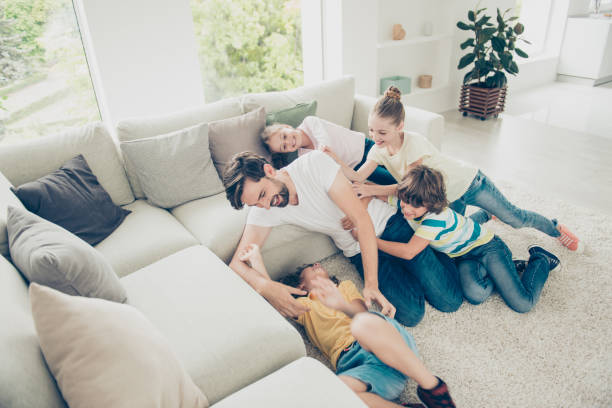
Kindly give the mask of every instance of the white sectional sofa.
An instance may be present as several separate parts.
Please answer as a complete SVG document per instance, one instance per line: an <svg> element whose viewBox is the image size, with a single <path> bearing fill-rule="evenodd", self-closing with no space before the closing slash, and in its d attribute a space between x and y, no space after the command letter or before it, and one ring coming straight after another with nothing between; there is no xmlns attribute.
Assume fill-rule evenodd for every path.
<svg viewBox="0 0 612 408"><path fill-rule="evenodd" d="M97 178L115 203L133 211L118 228L96 247L111 264L127 290L129 303L141 311L168 340L193 379L214 407L358 407L364 404L322 364L305 356L305 348L299 333L261 297L226 265L232 256L242 232L248 209L237 211L231 208L224 193L186 203L170 210L157 208L147 202L136 180L128 178L117 144L103 124L99 123L17 145L0 146L0 251L5 252L7 239L4 225L7 205L19 202L8 189L48 174L76 155L83 154ZM30 310L26 281L7 257L0 257L0 407L66 407L41 353ZM353 78L344 78L282 92L244 95L161 117L128 119L119 123L116 129L118 140L131 140L166 133L204 122L238 116L261 104L270 112L315 99L318 103L317 116L367 134L367 116L376 99L354 95ZM302 264L319 260L338 251L328 237L285 225L274 230L263 249L264 258L272 277L278 277ZM442 116L407 107L406 129L420 131L439 146L444 124Z"/></svg>

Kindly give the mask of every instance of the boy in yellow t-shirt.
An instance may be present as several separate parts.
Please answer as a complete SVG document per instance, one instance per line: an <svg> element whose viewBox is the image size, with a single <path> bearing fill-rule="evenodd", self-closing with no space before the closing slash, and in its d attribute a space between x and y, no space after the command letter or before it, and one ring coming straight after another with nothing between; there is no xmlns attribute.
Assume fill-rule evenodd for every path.
<svg viewBox="0 0 612 408"><path fill-rule="evenodd" d="M339 283L319 264L317 263L306 267L294 274L283 279L283 283L305 290L309 294L297 299L310 309L297 318L297 322L304 327L309 338L329 359L340 379L346 384L370 407L401 407L389 400L397 398L403 390L408 376L418 383L417 393L422 402L429 408L455 407L446 385L441 379L431 374L418 357L413 337L395 320L376 312L369 312L363 298L353 283L347 280ZM240 258L263 276L269 279L257 245L252 244L240 254ZM403 406L423 406L419 404Z"/></svg>

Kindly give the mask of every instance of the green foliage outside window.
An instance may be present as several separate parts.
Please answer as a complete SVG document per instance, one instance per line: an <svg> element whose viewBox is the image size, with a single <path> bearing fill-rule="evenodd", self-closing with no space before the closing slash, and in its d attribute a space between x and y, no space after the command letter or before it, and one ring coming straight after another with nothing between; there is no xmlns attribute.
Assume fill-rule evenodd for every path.
<svg viewBox="0 0 612 408"><path fill-rule="evenodd" d="M247 92L262 92L289 89L303 84L301 26L299 0L191 0L191 6L197 43L199 48L200 63L204 81L205 97L208 102L222 98Z"/></svg>

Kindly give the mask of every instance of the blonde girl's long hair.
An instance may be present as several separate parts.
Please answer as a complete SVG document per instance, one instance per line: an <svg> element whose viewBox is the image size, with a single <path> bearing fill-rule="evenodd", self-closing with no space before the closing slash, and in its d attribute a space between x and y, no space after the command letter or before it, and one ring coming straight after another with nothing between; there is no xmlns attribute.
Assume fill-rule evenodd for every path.
<svg viewBox="0 0 612 408"><path fill-rule="evenodd" d="M393 124L397 126L404 121L405 115L404 107L401 101L401 92L396 86L390 85L387 89L382 97L379 98L373 109L373 114L379 117L391 119Z"/></svg>

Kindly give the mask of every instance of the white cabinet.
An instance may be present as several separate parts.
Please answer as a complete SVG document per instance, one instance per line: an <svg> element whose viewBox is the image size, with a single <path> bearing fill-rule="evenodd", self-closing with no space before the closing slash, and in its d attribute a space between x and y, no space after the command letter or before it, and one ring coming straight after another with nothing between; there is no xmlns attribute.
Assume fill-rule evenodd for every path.
<svg viewBox="0 0 612 408"><path fill-rule="evenodd" d="M568 18L564 39L559 60L558 71L560 75L580 78L594 85L612 81L612 18L601 17L597 18L583 16ZM570 79L561 77L559 79Z"/></svg>

